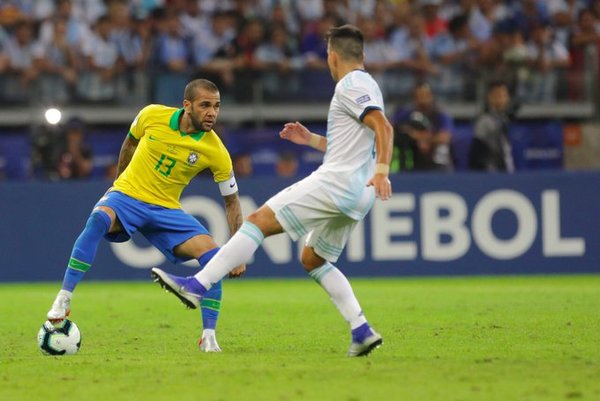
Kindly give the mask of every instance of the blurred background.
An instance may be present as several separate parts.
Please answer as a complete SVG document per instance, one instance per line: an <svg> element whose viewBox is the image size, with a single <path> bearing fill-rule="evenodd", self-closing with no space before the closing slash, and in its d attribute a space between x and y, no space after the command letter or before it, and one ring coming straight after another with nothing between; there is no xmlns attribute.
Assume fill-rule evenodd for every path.
<svg viewBox="0 0 600 401"><path fill-rule="evenodd" d="M428 264L433 260L452 260L464 264L463 253L441 257L461 236L442 225L432 238L423 233L427 207L418 200L441 190L456 191L465 202L468 216L463 219L479 250L501 245L520 246L534 254L524 265L537 267L538 257L580 257L579 271L600 268L590 262L598 248L598 201L600 189L600 103L599 98L600 0L54 0L0 0L0 190L3 194L2 215L5 222L24 212L7 207L9 201L23 206L33 193L52 198L48 202L58 209L74 199L61 194L75 192L87 203L68 233L74 238L88 210L114 177L120 146L136 113L147 103L181 105L184 85L191 79L201 77L213 80L221 89L222 105L217 131L231 152L237 177L252 184L240 187L260 205L265 195L311 172L323 159L319 152L282 141L277 135L284 122L299 120L316 132L325 134L328 105L335 86L327 69L325 33L334 26L352 22L364 32L366 68L380 84L386 100L386 113L396 129L392 180L397 190L411 192L417 197L400 204L403 212L412 213L414 225L389 234L391 238L406 236L417 240L416 250L395 247L392 239L382 250L371 244L371 225L365 229L367 245L348 260L418 260L433 273L446 272ZM503 188L512 188L529 199L536 221L526 220L519 198L501 198L483 224L507 226L490 233L476 229L471 217L480 199ZM467 246L473 267L497 257ZM509 258L500 257L485 271L512 271L499 260L521 257L519 251ZM15 219L4 235L15 236L14 228L24 223ZM441 219L450 209L451 199L438 210ZM75 181L78 185L53 187L56 181ZM428 238L440 246L433 251L425 250ZM534 227L532 239L520 236L530 225ZM572 263L561 258L555 270ZM486 171L489 175L471 175L468 171ZM62 251L66 256L71 242L69 238ZM40 227L32 222L32 232Z"/></svg>
<svg viewBox="0 0 600 401"><path fill-rule="evenodd" d="M434 144L421 144L413 151L434 153L446 171L469 169L469 152L475 119L486 106L486 89L491 82L501 80L509 89L514 170L548 169L591 169L600 167L600 140L597 132L600 41L600 0L594 0L250 0L2 0L0 4L0 180L111 179L120 144L138 110L149 102L180 106L184 86L191 78L204 77L215 81L221 89L223 105L218 131L227 143L241 175L277 175L282 153L285 174L305 174L319 164L321 155L281 144L276 135L284 121L299 120L324 133L327 108L334 86L326 66L325 32L332 27L345 23L357 24L365 34L366 69L377 79L385 95L388 116L396 125L396 132L407 134L414 109L423 113ZM407 155L407 164L398 159L397 170L431 169ZM61 110L61 118L55 125L48 124L43 112L51 107ZM415 142L398 143L399 159Z"/></svg>

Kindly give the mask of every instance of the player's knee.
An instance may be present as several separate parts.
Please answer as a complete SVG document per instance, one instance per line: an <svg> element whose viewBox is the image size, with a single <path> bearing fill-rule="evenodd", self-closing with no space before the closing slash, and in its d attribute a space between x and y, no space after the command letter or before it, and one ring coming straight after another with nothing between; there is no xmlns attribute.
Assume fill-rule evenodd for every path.
<svg viewBox="0 0 600 401"><path fill-rule="evenodd" d="M258 223L259 225L261 219L259 214L258 211L254 211L249 215L247 216L246 220L251 223L258 226Z"/></svg>
<svg viewBox="0 0 600 401"><path fill-rule="evenodd" d="M264 237L267 237L276 234L281 233L283 230L281 226L275 217L275 214L268 208L263 206L254 212L249 215L246 219L246 221L254 225L263 233Z"/></svg>
<svg viewBox="0 0 600 401"><path fill-rule="evenodd" d="M112 219L106 211L98 209L94 209L90 215L86 223L86 230L101 231L99 232L104 233L108 231L112 223Z"/></svg>
<svg viewBox="0 0 600 401"><path fill-rule="evenodd" d="M305 270L309 272L321 266L325 263L325 260L316 254L313 249L309 247L305 247L302 252L301 258L301 262Z"/></svg>

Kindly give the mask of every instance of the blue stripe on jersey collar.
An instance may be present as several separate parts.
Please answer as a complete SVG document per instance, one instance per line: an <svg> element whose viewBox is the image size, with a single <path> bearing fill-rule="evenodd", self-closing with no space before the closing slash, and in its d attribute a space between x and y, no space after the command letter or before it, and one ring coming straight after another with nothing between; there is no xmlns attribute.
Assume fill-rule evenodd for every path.
<svg viewBox="0 0 600 401"><path fill-rule="evenodd" d="M171 117L169 123L170 128L179 132L182 137L187 135L197 141L199 141L204 135L207 131L200 131L188 134L183 132L179 129L179 125L181 116L185 109L181 108L174 112Z"/></svg>

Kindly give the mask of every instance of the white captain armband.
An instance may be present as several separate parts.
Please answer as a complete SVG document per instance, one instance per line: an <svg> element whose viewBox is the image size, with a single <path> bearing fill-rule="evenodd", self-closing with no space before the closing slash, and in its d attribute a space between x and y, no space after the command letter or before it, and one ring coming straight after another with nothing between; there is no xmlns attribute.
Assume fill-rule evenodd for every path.
<svg viewBox="0 0 600 401"><path fill-rule="evenodd" d="M218 183L220 192L222 196L226 196L231 195L237 192L238 192L238 188L237 183L234 176L232 176L232 177L225 181L221 182Z"/></svg>

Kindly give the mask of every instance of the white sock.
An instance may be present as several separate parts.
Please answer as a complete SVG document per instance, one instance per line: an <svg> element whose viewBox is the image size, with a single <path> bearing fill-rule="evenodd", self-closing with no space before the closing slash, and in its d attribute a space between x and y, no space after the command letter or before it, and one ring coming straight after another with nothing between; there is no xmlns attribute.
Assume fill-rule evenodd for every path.
<svg viewBox="0 0 600 401"><path fill-rule="evenodd" d="M258 248L264 239L264 236L258 227L246 220L240 228L206 265L200 272L195 275L196 280L204 287L208 289L227 275L232 270L238 266L247 262Z"/></svg>
<svg viewBox="0 0 600 401"><path fill-rule="evenodd" d="M350 325L352 330L367 322L363 314L360 306L354 294L351 286L345 275L331 263L327 262L322 266L312 270L309 274L329 295L343 317Z"/></svg>
<svg viewBox="0 0 600 401"><path fill-rule="evenodd" d="M204 329L202 333L202 339L209 337L216 337L216 333L215 329Z"/></svg>

